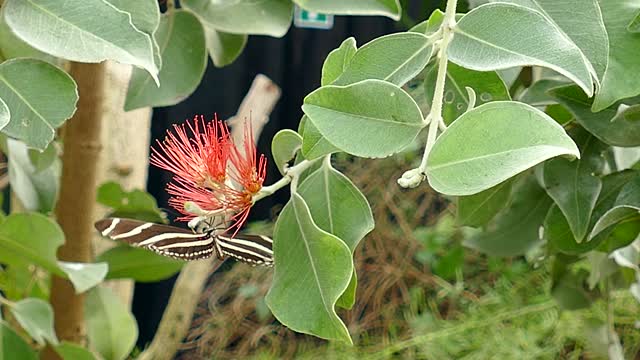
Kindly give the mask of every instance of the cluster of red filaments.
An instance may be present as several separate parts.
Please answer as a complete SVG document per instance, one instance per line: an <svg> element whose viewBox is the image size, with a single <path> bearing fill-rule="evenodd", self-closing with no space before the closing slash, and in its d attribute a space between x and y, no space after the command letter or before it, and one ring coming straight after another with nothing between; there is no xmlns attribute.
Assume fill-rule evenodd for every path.
<svg viewBox="0 0 640 360"><path fill-rule="evenodd" d="M187 221L204 214L195 214L185 210L185 203L190 202L196 205L205 212L222 216L231 216L231 224L227 230L235 234L246 220L253 202L252 197L262 188L266 173L266 158L261 154L258 159L251 123L245 121L243 143L241 147L234 144L227 126L216 117L208 123L202 115L180 125L173 125L173 131L168 131L164 141L157 141L158 149L152 147L150 164L174 173L173 181L166 188L171 197L168 203L183 215L178 220Z"/></svg>

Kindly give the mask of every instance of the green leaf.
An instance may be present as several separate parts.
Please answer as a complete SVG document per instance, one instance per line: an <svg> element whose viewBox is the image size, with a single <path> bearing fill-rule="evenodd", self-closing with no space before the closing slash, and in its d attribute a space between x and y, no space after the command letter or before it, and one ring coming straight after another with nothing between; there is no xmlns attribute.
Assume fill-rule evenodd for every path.
<svg viewBox="0 0 640 360"><path fill-rule="evenodd" d="M29 151L24 143L11 139L7 139L8 174L12 189L26 210L47 213L53 210L57 197L60 180L61 168L61 162L59 158L54 155L53 161L48 167L39 170L30 160Z"/></svg>
<svg viewBox="0 0 640 360"><path fill-rule="evenodd" d="M85 263L65 262L59 261L58 265L67 276L73 285L77 294L82 293L97 285L103 281L108 271L108 265L105 263Z"/></svg>
<svg viewBox="0 0 640 360"><path fill-rule="evenodd" d="M73 61L91 63L113 60L126 64L131 64L147 70L151 76L156 77L159 68L154 64L153 45L151 37L138 29L133 24L131 15L102 0L74 0L61 2L56 0L7 0L3 5L3 10L6 21L16 35L35 48L52 55Z"/></svg>
<svg viewBox="0 0 640 360"><path fill-rule="evenodd" d="M277 37L281 37L285 35L290 26L293 14L293 3L289 0L240 0L232 2L223 2L207 0L182 0L181 5L197 14L207 26L220 31L237 34L267 35Z"/></svg>
<svg viewBox="0 0 640 360"><path fill-rule="evenodd" d="M98 360L96 356L88 350L76 344L63 341L59 345L55 347L55 351L61 356L63 360Z"/></svg>
<svg viewBox="0 0 640 360"><path fill-rule="evenodd" d="M311 11L320 13L342 15L376 15L385 16L397 21L401 16L401 8L399 0L363 0L353 1L331 0L294 0L294 2L302 8Z"/></svg>
<svg viewBox="0 0 640 360"><path fill-rule="evenodd" d="M444 12L436 8L431 14L428 19L416 25L408 30L410 32L417 32L426 35L430 35L436 32L440 27L444 19Z"/></svg>
<svg viewBox="0 0 640 360"><path fill-rule="evenodd" d="M304 134L302 148L302 153L306 159L310 160L319 158L326 155L340 151L340 150L326 140L311 121L308 121L307 115L304 115L301 121L304 130Z"/></svg>
<svg viewBox="0 0 640 360"><path fill-rule="evenodd" d="M575 117L577 122L592 134L604 142L611 145L627 147L640 145L640 122L627 117L623 114L619 116L616 107L611 107L597 113L591 112L592 101L577 86L572 85L568 86L558 87L549 90L549 94L553 96L556 100L567 108Z"/></svg>
<svg viewBox="0 0 640 360"><path fill-rule="evenodd" d="M50 143L44 151L40 151L33 149L28 149L28 157L36 172L39 172L45 170L51 166L58 158L59 154L58 145L55 141Z"/></svg>
<svg viewBox="0 0 640 360"><path fill-rule="evenodd" d="M349 37L343 41L339 47L331 51L327 56L323 64L322 70L321 81L322 86L328 85L335 81L346 69L357 50L355 38Z"/></svg>
<svg viewBox="0 0 640 360"><path fill-rule="evenodd" d="M11 117L10 110L6 103L1 99L0 100L0 129L1 129L6 126L9 122Z"/></svg>
<svg viewBox="0 0 640 360"><path fill-rule="evenodd" d="M58 225L52 220L43 215L35 213L23 213L9 215L5 221L0 224L0 262L11 265L21 265L31 263L62 276L57 264L56 253L57 248L64 243L64 234Z"/></svg>
<svg viewBox="0 0 640 360"><path fill-rule="evenodd" d="M9 136L23 141L29 146L43 151L54 138L56 129L75 113L78 96L75 83L69 75L60 69L44 61L31 59L16 59L6 61L0 65L0 97L10 109L11 121L1 131ZM51 96L51 89L55 89L55 96Z"/></svg>
<svg viewBox="0 0 640 360"><path fill-rule="evenodd" d="M424 35L412 32L403 32L382 36L375 39L359 48L355 53L341 75L332 83L336 85L346 85L369 79L375 79L384 80L392 83L401 86L413 78L424 69L430 58L433 50L432 42Z"/></svg>
<svg viewBox="0 0 640 360"><path fill-rule="evenodd" d="M600 234L589 241L580 243L576 241L565 217L557 206L554 205L550 210L545 219L544 230L545 237L552 248L567 254L581 254L596 248L608 238L610 231L605 231ZM589 228L591 229L597 220L612 207L622 187L635 177L638 176L636 172L629 170L610 174L602 178L602 188L591 217Z"/></svg>
<svg viewBox="0 0 640 360"><path fill-rule="evenodd" d="M640 219L640 177L636 177L622 188L615 201L614 206L601 216L594 225L589 236L588 240L590 240L606 229L621 222Z"/></svg>
<svg viewBox="0 0 640 360"><path fill-rule="evenodd" d="M490 188L523 171L547 159L561 155L570 155L579 157L579 150L561 126L548 116L539 110L523 103L499 101L487 103L471 110L459 117L436 141L428 157L426 172L431 186L437 191L449 195L471 195Z"/></svg>
<svg viewBox="0 0 640 360"><path fill-rule="evenodd" d="M568 310L576 310L589 307L594 299L594 295L587 291L585 287L587 280L588 274L586 271L582 271L577 274L570 272L568 272L561 277L558 282L554 283L551 290L551 294L559 305L561 309Z"/></svg>
<svg viewBox="0 0 640 360"><path fill-rule="evenodd" d="M568 83L565 81L553 79L543 79L538 81L537 81L527 88L518 96L517 100L533 106L541 106L555 104L556 102L548 93L549 90L556 87L562 86Z"/></svg>
<svg viewBox="0 0 640 360"><path fill-rule="evenodd" d="M162 60L160 56L159 46L155 38L155 33L158 28L160 20L160 9L157 1L151 0L132 1L128 0L106 0L113 6L122 11L129 13L132 25L140 31L146 34L150 37L153 44L153 48L154 62L158 69L160 69L162 64Z"/></svg>
<svg viewBox="0 0 640 360"><path fill-rule="evenodd" d="M510 200L513 181L510 179L499 184L493 187L471 196L459 197L457 200L457 220L460 225L478 227L483 226L489 222L494 216L508 204Z"/></svg>
<svg viewBox="0 0 640 360"><path fill-rule="evenodd" d="M588 94L593 95L593 82L589 65L578 46L554 23L540 13L522 6L503 3L492 3L477 7L463 17L454 29L455 35L448 49L449 59L455 63L466 68L481 71L496 70L519 66L535 65L551 68L575 82ZM524 39L521 34L528 34Z"/></svg>
<svg viewBox="0 0 640 360"><path fill-rule="evenodd" d="M38 360L38 354L17 334L4 322L0 320L0 358L8 360Z"/></svg>
<svg viewBox="0 0 640 360"><path fill-rule="evenodd" d="M108 263L108 268L107 279L130 278L138 282L152 282L162 280L170 277L179 272L184 264L183 261L173 259L156 254L147 250L124 245L114 247L99 255L96 260L98 262L104 262Z"/></svg>
<svg viewBox="0 0 640 360"><path fill-rule="evenodd" d="M334 308L337 300L345 291L349 284L353 271L352 252L342 240L320 229L314 222L308 207L300 195L293 193L290 201L284 208L277 221L274 234L274 242L275 268L272 285L266 297L266 302L273 314L281 323L295 331L309 334L326 339L340 340L351 343L351 338L345 325L337 315Z"/></svg>
<svg viewBox="0 0 640 360"><path fill-rule="evenodd" d="M85 306L85 316L87 324L87 333L89 342L96 351L106 360L122 360L126 358L135 345L138 334L138 329L135 319L129 310L111 290L105 287L96 287L87 294Z"/></svg>
<svg viewBox="0 0 640 360"><path fill-rule="evenodd" d="M216 67L224 67L234 62L242 52L246 45L248 38L247 34L233 34L227 33L210 28L205 25L206 46L210 57Z"/></svg>
<svg viewBox="0 0 640 360"><path fill-rule="evenodd" d="M316 225L321 229L340 238L348 246L352 254L364 236L374 229L374 221L371 209L365 197L349 179L331 166L328 156L320 168L306 178L299 188L299 193L306 202ZM337 305L344 308L351 308L355 302L356 277L355 270L349 288L339 299Z"/></svg>
<svg viewBox="0 0 640 360"><path fill-rule="evenodd" d="M322 135L331 143L340 149L353 155L364 157L385 157L398 152L411 143L418 133L424 126L422 114L414 100L405 92L395 85L384 81L372 79L346 86L335 86L331 85L322 87L313 92L306 97L302 109Z"/></svg>
<svg viewBox="0 0 640 360"><path fill-rule="evenodd" d="M597 175L602 172L604 165L604 159L602 155L604 151L604 145L591 135L583 131L574 137L579 142L582 154L581 159L572 161L562 158L556 158L545 162L543 169L543 183L548 195L554 200L566 218L573 234L575 239L580 243L585 236L590 223L590 219L602 187L602 182Z"/></svg>
<svg viewBox="0 0 640 360"><path fill-rule="evenodd" d="M54 329L53 309L50 304L40 299L28 298L15 303L10 309L15 318L20 325L31 337L35 341L42 346L47 341L55 345L58 341Z"/></svg>
<svg viewBox="0 0 640 360"><path fill-rule="evenodd" d="M61 61L55 57L33 48L14 34L5 20L4 16L0 16L0 51L1 57L5 60L16 58L23 58L27 57L46 61L54 65L60 65Z"/></svg>
<svg viewBox="0 0 640 360"><path fill-rule="evenodd" d="M605 74L601 82L600 88L593 103L593 111L599 111L607 108L619 100L640 94L640 83L628 80L626 76L640 72L640 64L637 60L640 56L640 34L627 31L627 26L637 14L637 4L629 2L598 0L601 10L610 44L609 57Z"/></svg>
<svg viewBox="0 0 640 360"><path fill-rule="evenodd" d="M97 201L102 204L111 208L113 211L110 215L116 217L131 218L150 222L163 223L167 222L166 216L157 206L156 200L149 194L141 190L134 190L127 192L116 182L107 182L99 187L97 193Z"/></svg>
<svg viewBox="0 0 640 360"><path fill-rule="evenodd" d="M206 67L207 59L204 29L196 16L187 11L178 10L162 16L156 37L160 47L160 51L163 66L158 75L160 82L160 88L155 84L151 76L147 73L138 69L134 69L129 85L125 105L125 111L147 106L165 106L177 104L192 93L200 83Z"/></svg>
<svg viewBox="0 0 640 360"><path fill-rule="evenodd" d="M493 71L487 72L480 72L466 69L449 62L447 69L447 76L445 84L442 114L446 124L450 124L468 109L470 101L469 96L465 88L470 87L478 94L476 104L476 106L492 101L507 100L511 100L507 87L497 73ZM427 73L424 83L428 103L432 103L435 86L437 71L437 66L432 66Z"/></svg>
<svg viewBox="0 0 640 360"><path fill-rule="evenodd" d="M464 245L493 256L513 256L522 255L531 249L540 244L539 229L552 202L545 192L537 183L534 176L528 176L515 186L512 203L498 214L494 221L488 225L485 231L464 241Z"/></svg>
<svg viewBox="0 0 640 360"><path fill-rule="evenodd" d="M607 66L609 47L609 41L600 9L597 0L580 1L580 6L576 6L576 3L569 1L539 0L507 0L509 2L527 7L534 11L537 11L544 16L567 36L580 50L589 63L587 65L592 66L593 78L602 79Z"/></svg>
<svg viewBox="0 0 640 360"><path fill-rule="evenodd" d="M273 137L272 144L272 153L274 161L280 172L284 175L284 171L285 167L290 160L294 158L297 151L300 150L302 143L302 137L295 131L288 129L282 129Z"/></svg>
<svg viewBox="0 0 640 360"><path fill-rule="evenodd" d="M632 32L636 33L640 32L640 13L637 13L635 16L627 26L627 30L630 32Z"/></svg>

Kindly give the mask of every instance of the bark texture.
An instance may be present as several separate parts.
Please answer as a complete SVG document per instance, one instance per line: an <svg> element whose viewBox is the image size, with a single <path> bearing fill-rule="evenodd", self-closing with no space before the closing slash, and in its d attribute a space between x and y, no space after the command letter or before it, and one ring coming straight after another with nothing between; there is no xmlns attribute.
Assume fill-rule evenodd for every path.
<svg viewBox="0 0 640 360"><path fill-rule="evenodd" d="M103 107L103 99L105 71L105 63L96 64L72 63L70 73L77 83L79 95L77 111L64 127L64 144L62 158L61 188L55 210L55 215L65 235L65 243L58 249L58 258L63 261L80 262L92 262L91 240L94 234L93 222L96 193L96 172L99 153L101 149L100 136ZM84 318L84 294L77 294L72 284L68 280L53 276L50 299L54 312L56 333L59 339L81 344L85 344L86 334ZM44 358L51 359L58 357L50 350Z"/></svg>

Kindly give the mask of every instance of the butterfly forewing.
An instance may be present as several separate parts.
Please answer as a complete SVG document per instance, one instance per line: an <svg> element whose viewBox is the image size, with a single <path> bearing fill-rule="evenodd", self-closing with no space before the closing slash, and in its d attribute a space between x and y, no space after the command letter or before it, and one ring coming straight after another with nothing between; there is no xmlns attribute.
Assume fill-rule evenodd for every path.
<svg viewBox="0 0 640 360"><path fill-rule="evenodd" d="M145 248L153 251L162 255L183 260L194 260L207 258L211 256L215 253L215 240L208 234L204 234L194 233L188 230L171 226L120 218L106 218L95 223L95 227L103 235L115 240L125 242L133 246Z"/></svg>

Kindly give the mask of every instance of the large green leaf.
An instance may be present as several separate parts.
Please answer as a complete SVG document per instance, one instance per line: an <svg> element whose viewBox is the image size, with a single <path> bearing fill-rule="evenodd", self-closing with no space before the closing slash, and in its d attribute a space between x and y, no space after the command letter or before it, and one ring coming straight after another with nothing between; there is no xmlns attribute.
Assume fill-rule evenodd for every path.
<svg viewBox="0 0 640 360"><path fill-rule="evenodd" d="M431 41L424 35L412 32L402 32L379 37L364 45L357 50L342 73L332 84L337 85L346 85L369 79L375 79L384 80L392 83L401 86L413 78L424 69L431 56L433 47Z"/></svg>
<svg viewBox="0 0 640 360"><path fill-rule="evenodd" d="M210 57L216 67L223 67L233 63L242 52L247 43L248 37L246 34L233 34L227 33L213 29L205 25L206 46Z"/></svg>
<svg viewBox="0 0 640 360"><path fill-rule="evenodd" d="M483 226L489 222L494 216L508 204L510 200L513 181L510 179L495 186L474 195L461 197L457 198L457 220L460 225L478 227Z"/></svg>
<svg viewBox="0 0 640 360"><path fill-rule="evenodd" d="M4 322L0 320L0 359L7 360L38 360L38 355L30 346Z"/></svg>
<svg viewBox="0 0 640 360"><path fill-rule="evenodd" d="M64 243L64 234L58 225L52 220L43 215L35 213L22 213L9 215L5 221L0 224L0 262L11 265L19 265L31 263L53 272L59 275L63 275L57 264L56 253L57 248Z"/></svg>
<svg viewBox="0 0 640 360"><path fill-rule="evenodd" d="M366 157L384 157L400 151L412 142L424 125L421 112L414 100L404 91L395 85L384 81L370 79L346 86L335 86L331 85L322 87L313 92L306 97L302 109L322 135L332 144L344 151L357 156Z"/></svg>
<svg viewBox="0 0 640 360"><path fill-rule="evenodd" d="M631 117L625 116L625 110L620 115L615 107L611 107L596 113L591 112L592 100L588 98L586 94L573 84L568 86L557 87L548 91L558 102L566 107L575 117L576 121L592 134L604 142L611 145L627 147L640 145L640 121L636 121L633 116ZM631 107L629 111L633 112L635 108Z"/></svg>
<svg viewBox="0 0 640 360"><path fill-rule="evenodd" d="M13 59L0 64L0 97L6 104L10 110L11 120L1 131L6 134L23 141L29 146L43 151L54 138L56 129L75 113L78 96L75 83L69 75L60 69L44 61L32 59ZM52 89L55 89L55 96L51 96Z"/></svg>
<svg viewBox="0 0 640 360"><path fill-rule="evenodd" d="M51 163L43 169L38 169L31 161L28 150L25 144L19 141L7 139L8 174L12 190L16 195L26 210L33 211L39 211L45 213L52 211L56 200L59 186L61 167L61 162L57 155L53 158ZM55 153L55 147L51 143L47 151Z"/></svg>
<svg viewBox="0 0 640 360"><path fill-rule="evenodd" d="M336 152L341 151L326 140L311 121L309 121L307 116L304 114L300 125L303 130L303 135L302 153L306 159L314 159Z"/></svg>
<svg viewBox="0 0 640 360"><path fill-rule="evenodd" d="M401 16L401 8L399 0L360 0L354 1L332 0L293 0L299 6L310 11L329 14L344 15L379 15L386 16L395 20L399 20Z"/></svg>
<svg viewBox="0 0 640 360"><path fill-rule="evenodd" d="M507 100L511 100L508 89L505 84L497 73L493 71L485 72L480 72L466 69L449 62L447 69L447 76L445 84L442 114L444 121L448 125L461 115L468 109L470 102L466 87L472 88L477 95L475 106L479 105L492 101ZM437 71L437 66L431 66L424 81L425 91L428 103L432 103L435 86Z"/></svg>
<svg viewBox="0 0 640 360"><path fill-rule="evenodd" d="M504 69L517 66L536 65L550 68L564 75L579 85L588 94L593 94L593 82L589 65L580 49L557 25L540 13L523 6L503 3L493 3L477 7L463 17L454 29L455 33L453 40L448 49L448 55L451 61L466 68L481 71ZM524 38L521 34L528 34Z"/></svg>
<svg viewBox="0 0 640 360"><path fill-rule="evenodd" d="M274 234L275 271L271 288L266 296L266 301L274 316L283 324L295 331L314 335L322 338L341 340L351 343L351 338L345 325L337 315L334 307L338 299L347 288L353 273L353 263L350 249L342 240L320 229L314 222L309 209L300 194L293 193L290 201L284 208L277 221Z"/></svg>
<svg viewBox="0 0 640 360"><path fill-rule="evenodd" d="M40 299L26 298L13 304L10 309L15 318L22 328L40 345L45 345L45 341L55 345L58 341L54 329L54 325L53 310L50 304Z"/></svg>
<svg viewBox="0 0 640 360"><path fill-rule="evenodd" d="M589 241L579 243L575 238L564 215L558 207L554 205L550 210L545 220L544 229L544 236L553 249L569 254L581 254L594 249L609 237L610 231L605 231L600 234ZM610 174L602 178L602 187L593 211L589 227L591 229L598 219L613 206L620 191L629 181L638 176L636 172L629 170Z"/></svg>
<svg viewBox="0 0 640 360"><path fill-rule="evenodd" d="M154 62L158 69L161 69L162 61L160 54L159 47L155 37L155 33L159 25L160 19L160 9L157 1L153 0L141 0L137 1L123 0L106 0L113 6L122 11L129 13L133 26L150 37L153 44Z"/></svg>
<svg viewBox="0 0 640 360"><path fill-rule="evenodd" d="M129 84L125 106L126 111L147 106L163 106L174 105L190 95L196 88L200 82L206 68L207 58L204 29L194 14L187 11L174 11L162 16L156 37L160 47L160 51L163 66L158 75L160 82L160 88L154 83L148 73L137 69L134 70Z"/></svg>
<svg viewBox="0 0 640 360"><path fill-rule="evenodd" d="M99 187L97 193L97 201L102 204L109 207L113 210L110 215L115 217L132 218L144 221L162 223L167 223L166 215L158 208L156 200L149 194L141 190L125 191L118 182L107 182Z"/></svg>
<svg viewBox="0 0 640 360"><path fill-rule="evenodd" d="M597 0L584 0L580 1L580 6L576 6L576 2L568 1L546 0L506 0L508 2L524 6L539 12L558 27L577 46L593 68L594 78L599 79L603 78L607 66L609 49L609 41L605 27L601 11Z"/></svg>
<svg viewBox="0 0 640 360"><path fill-rule="evenodd" d="M105 360L121 360L126 359L135 345L138 334L138 329L135 319L129 310L111 290L105 287L96 287L87 294L85 306L85 316L87 324L87 333L89 341L93 348L99 352Z"/></svg>
<svg viewBox="0 0 640 360"><path fill-rule="evenodd" d="M488 225L485 231L464 241L464 245L494 256L511 256L522 255L540 243L539 229L552 202L545 192L537 183L534 176L529 176L520 182L514 190L513 200L511 204L497 215L496 219Z"/></svg>
<svg viewBox="0 0 640 360"><path fill-rule="evenodd" d="M237 0L232 2L209 0L181 0L182 6L191 10L199 16L207 26L220 31L237 34L267 35L277 37L281 37L285 35L291 23L293 12L293 3L289 0Z"/></svg>
<svg viewBox="0 0 640 360"><path fill-rule="evenodd" d="M99 255L96 260L98 262L104 262L108 263L108 268L107 279L126 278L131 278L138 282L152 282L162 280L170 277L177 273L185 265L183 261L178 260L162 256L147 250L124 245L114 247Z"/></svg>
<svg viewBox="0 0 640 360"><path fill-rule="evenodd" d="M640 33L629 32L626 27L634 18L640 8L637 2L629 1L620 1L598 0L602 13L610 45L609 57L604 77L601 82L601 86L593 103L593 111L599 111L605 109L619 100L640 94L640 83L636 81L630 81L628 74L640 73L640 64L637 60L640 56Z"/></svg>
<svg viewBox="0 0 640 360"><path fill-rule="evenodd" d="M82 293L97 285L103 281L108 271L108 265L105 263L85 263L65 262L59 261L58 264L60 268L67 276L73 285L77 293Z"/></svg>
<svg viewBox="0 0 640 360"><path fill-rule="evenodd" d="M543 184L548 194L556 203L566 218L576 240L580 243L587 233L592 213L602 187L602 183L598 175L602 172L604 165L603 153L605 149L604 144L586 132L574 132L575 139L580 145L582 155L580 160L570 160L563 158L556 158L545 162L543 169Z"/></svg>
<svg viewBox="0 0 640 360"><path fill-rule="evenodd" d="M76 344L63 341L59 345L55 347L55 351L61 356L63 360L99 360L95 355L88 350Z"/></svg>
<svg viewBox="0 0 640 360"><path fill-rule="evenodd" d="M70 0L66 1L50 0L7 0L3 5L3 12L7 23L16 35L35 48L58 57L79 62L96 63L111 59L122 63L135 65L146 70L155 78L159 70L154 62L154 51L152 38L134 26L131 15L118 9L104 0Z"/></svg>
<svg viewBox="0 0 640 360"><path fill-rule="evenodd" d="M347 177L333 168L330 163L330 157L327 157L320 168L306 178L299 188L299 193L304 199L309 207L314 221L319 228L336 236L346 243L352 253L364 236L374 229L374 221L371 209L365 197ZM349 288L339 299L337 305L344 308L351 308L355 302L356 274L354 269L353 276Z"/></svg>
<svg viewBox="0 0 640 360"><path fill-rule="evenodd" d="M346 69L357 50L356 41L352 36L343 41L339 47L331 51L326 57L322 67L321 84L322 86L330 84L338 78L344 71Z"/></svg>
<svg viewBox="0 0 640 360"><path fill-rule="evenodd" d="M0 55L2 61L15 58L26 57L42 60L55 65L60 65L60 59L36 49L26 43L13 33L9 26L6 22L4 16L0 16Z"/></svg>
<svg viewBox="0 0 640 360"><path fill-rule="evenodd" d="M537 109L522 103L501 101L487 103L465 113L452 124L436 141L428 157L426 172L431 186L437 191L449 195L471 195L490 188L523 171L547 159L561 155L579 156L579 150L563 128L547 115Z"/></svg>
<svg viewBox="0 0 640 360"><path fill-rule="evenodd" d="M302 137L295 131L288 129L282 129L273 138L271 148L272 146L272 153L274 161L280 172L284 175L284 169L288 162L295 157L296 152L302 147Z"/></svg>
<svg viewBox="0 0 640 360"><path fill-rule="evenodd" d="M619 193L612 208L610 209L599 218L593 227L589 236L589 241L595 237L601 232L623 221L636 220L640 220L640 177L636 177L622 188Z"/></svg>

